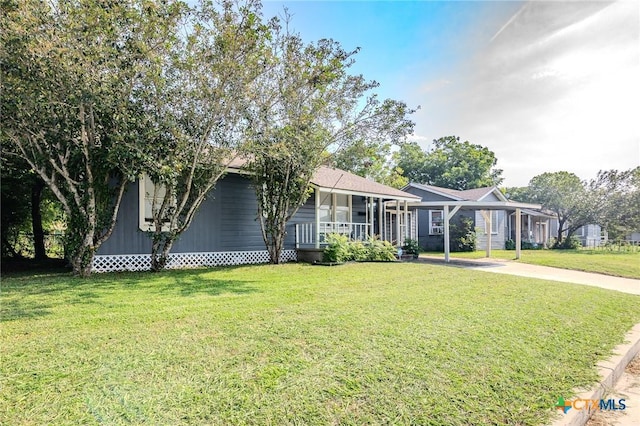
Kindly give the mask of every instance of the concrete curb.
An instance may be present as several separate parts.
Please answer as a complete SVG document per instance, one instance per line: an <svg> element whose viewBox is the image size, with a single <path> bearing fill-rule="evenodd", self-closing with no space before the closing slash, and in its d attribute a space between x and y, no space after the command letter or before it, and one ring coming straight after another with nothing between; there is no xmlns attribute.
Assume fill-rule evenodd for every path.
<svg viewBox="0 0 640 426"><path fill-rule="evenodd" d="M607 360L600 362L597 366L599 374L601 378L600 384L588 391L583 391L577 390L577 395L574 399L591 399L600 400L613 388L623 373L625 369L634 357L640 353L640 323L634 326L625 336L625 342L614 348L614 355ZM566 414L561 414L562 417L552 423L551 426L584 426L593 412L586 410L580 410L572 409ZM640 407L629 407L626 409L640 410Z"/></svg>

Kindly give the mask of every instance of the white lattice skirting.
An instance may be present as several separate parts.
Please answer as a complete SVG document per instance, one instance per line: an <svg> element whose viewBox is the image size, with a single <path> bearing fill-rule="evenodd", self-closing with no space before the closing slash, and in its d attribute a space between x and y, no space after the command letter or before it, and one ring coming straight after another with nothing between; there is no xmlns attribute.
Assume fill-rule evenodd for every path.
<svg viewBox="0 0 640 426"><path fill-rule="evenodd" d="M261 251L241 251L219 252L184 253L171 253L168 260L167 269L174 269L200 267L206 267L228 265L234 265L268 263L270 258L267 250ZM151 265L151 258L150 254L129 254L125 255L96 255L93 262L92 272L141 271L149 270ZM297 258L295 250L284 250L281 254L281 261L285 262L290 261L295 261Z"/></svg>

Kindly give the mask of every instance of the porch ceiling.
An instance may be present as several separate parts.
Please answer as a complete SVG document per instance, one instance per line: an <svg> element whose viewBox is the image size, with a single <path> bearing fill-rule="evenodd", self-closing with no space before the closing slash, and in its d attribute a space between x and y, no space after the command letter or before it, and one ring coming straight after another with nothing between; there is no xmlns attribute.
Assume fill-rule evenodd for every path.
<svg viewBox="0 0 640 426"><path fill-rule="evenodd" d="M414 209L441 209L446 206L451 207L457 207L457 210L501 210L514 211L517 209L541 209L542 205L507 201L490 201L486 202L480 201L427 201L425 202L409 202L407 207Z"/></svg>

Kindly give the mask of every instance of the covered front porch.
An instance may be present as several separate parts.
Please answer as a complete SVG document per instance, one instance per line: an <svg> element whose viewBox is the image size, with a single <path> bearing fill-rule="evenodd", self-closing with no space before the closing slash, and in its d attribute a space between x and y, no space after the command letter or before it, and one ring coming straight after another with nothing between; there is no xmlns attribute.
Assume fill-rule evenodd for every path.
<svg viewBox="0 0 640 426"><path fill-rule="evenodd" d="M520 237L522 241L533 245L546 246L556 229L552 229L552 220L555 216L538 211L527 209L521 209L521 225ZM507 223L508 229L508 238L514 241L516 240L516 213L512 212Z"/></svg>
<svg viewBox="0 0 640 426"><path fill-rule="evenodd" d="M388 241L397 246L402 246L407 239L417 239L417 217L408 207L409 202L416 200L409 197L396 197L380 194L369 194L335 189L315 188L312 198L313 206L313 211L309 211L305 216L311 216L312 221L303 221L295 223L295 243L296 249L321 249L326 246L328 234L338 234L347 236L350 240L359 241L365 241L370 238L376 238Z"/></svg>
<svg viewBox="0 0 640 426"><path fill-rule="evenodd" d="M421 209L442 211L442 227L444 243L444 250L445 262L450 262L450 220L458 211L463 210L480 211L485 220L487 231L486 257L490 257L491 253L491 236L492 232L491 225L493 212L502 210L514 213L515 222L514 226L516 259L520 259L521 255L522 241L522 213L523 209L533 210L542 209L540 205L507 201L491 201L487 202L477 201L430 201L426 202L421 202L409 203L408 207L416 212Z"/></svg>

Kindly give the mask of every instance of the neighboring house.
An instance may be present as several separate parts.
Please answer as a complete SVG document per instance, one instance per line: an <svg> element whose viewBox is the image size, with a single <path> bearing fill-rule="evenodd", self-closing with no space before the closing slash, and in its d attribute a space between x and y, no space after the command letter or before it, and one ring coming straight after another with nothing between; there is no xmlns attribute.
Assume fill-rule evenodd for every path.
<svg viewBox="0 0 640 426"><path fill-rule="evenodd" d="M484 210L480 207L473 207L474 202L479 205L495 202L508 203L507 199L497 187L489 187L466 190L462 191L415 183L411 183L402 190L421 197L423 202L469 202L469 206L459 210L453 217L452 224L458 222L462 216L472 220L476 232L477 242L477 249L483 250L487 249L489 228L491 233L491 249L503 249L507 239L515 239L515 213L510 213L505 210ZM438 251L443 249L443 210L422 210L418 211L418 237L421 247L430 251ZM548 241L550 233L550 225L549 220L551 216L535 210L523 209L521 213L522 221L522 241L544 244ZM491 223L490 228L488 223L489 219Z"/></svg>
<svg viewBox="0 0 640 426"><path fill-rule="evenodd" d="M576 230L573 235L580 239L582 247L597 247L606 242L607 239L605 235L603 235L603 231L600 225L594 224L589 224L581 227Z"/></svg>
<svg viewBox="0 0 640 426"><path fill-rule="evenodd" d="M380 235L395 244L401 244L406 237L417 238L413 218L406 206L407 202L419 201L419 197L366 179L341 170L322 166L311 180L313 193L288 224L284 250L282 254L283 261L296 260L302 251L319 251L324 246L326 234L333 232L342 233L354 239L365 239L369 236ZM241 162L229 168L227 175L219 181L208 197L202 204L191 225L174 244L168 264L168 268L263 263L269 260L257 218L257 201L250 177L241 168ZM154 202L153 195L162 192L148 178L142 177L129 186L123 198L115 228L111 236L100 248L94 260L93 271L146 270L150 268L151 239L148 232L151 221L150 211Z"/></svg>
<svg viewBox="0 0 640 426"><path fill-rule="evenodd" d="M548 247L550 239L557 235L558 223L555 214L539 210L523 209L521 213L522 221L522 225L521 238L523 242L527 242L531 244ZM507 231L508 239L515 240L515 213L511 212L507 224Z"/></svg>
<svg viewBox="0 0 640 426"><path fill-rule="evenodd" d="M626 241L633 245L640 245L640 231L636 232L634 232L630 234L625 237L625 241Z"/></svg>

